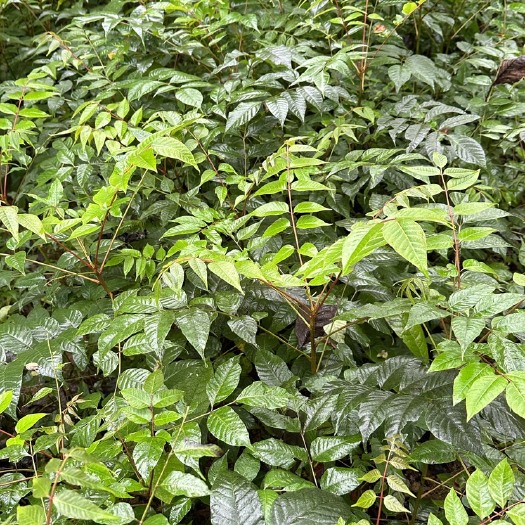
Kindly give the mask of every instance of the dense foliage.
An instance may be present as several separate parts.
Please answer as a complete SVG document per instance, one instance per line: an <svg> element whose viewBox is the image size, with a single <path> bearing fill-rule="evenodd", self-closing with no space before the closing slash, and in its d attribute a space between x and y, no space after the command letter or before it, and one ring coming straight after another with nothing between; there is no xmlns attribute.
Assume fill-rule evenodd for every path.
<svg viewBox="0 0 525 525"><path fill-rule="evenodd" d="M0 523L35 525L88 523L158 525L210 523L214 525L525 524L525 251L522 247L525 128L520 118L525 108L524 66L519 58L525 35L525 4L503 0L429 0L420 2L351 0L172 0L164 2L0 0L0 283Z"/></svg>

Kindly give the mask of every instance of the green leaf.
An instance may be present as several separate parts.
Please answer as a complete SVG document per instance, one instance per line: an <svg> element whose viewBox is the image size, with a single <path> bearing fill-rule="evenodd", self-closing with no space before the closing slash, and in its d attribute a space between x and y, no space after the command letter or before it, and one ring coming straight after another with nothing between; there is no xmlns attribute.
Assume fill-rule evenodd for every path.
<svg viewBox="0 0 525 525"><path fill-rule="evenodd" d="M355 504L352 505L352 506L366 509L371 507L375 503L377 496L373 490L369 489L362 493Z"/></svg>
<svg viewBox="0 0 525 525"><path fill-rule="evenodd" d="M210 502L211 512L211 521L212 525L264 525L261 502L253 485L247 480L237 473L229 471L219 474L213 485Z"/></svg>
<svg viewBox="0 0 525 525"><path fill-rule="evenodd" d="M427 525L443 525L443 522L433 514L431 512L428 519Z"/></svg>
<svg viewBox="0 0 525 525"><path fill-rule="evenodd" d="M121 389L121 394L128 404L133 407L139 409L150 407L152 404L152 397L143 390L136 388Z"/></svg>
<svg viewBox="0 0 525 525"><path fill-rule="evenodd" d="M321 478L320 483L321 488L333 494L340 495L348 494L355 489L361 484L360 477L363 472L357 469L338 467L332 467L327 469L326 469Z"/></svg>
<svg viewBox="0 0 525 525"><path fill-rule="evenodd" d="M279 122L282 128L283 127L288 113L288 107L289 109L288 103L285 98L279 97L274 100L269 100L265 103L267 107L270 112Z"/></svg>
<svg viewBox="0 0 525 525"><path fill-rule="evenodd" d="M353 266L365 257L386 243L382 233L383 223L376 224L366 223L364 225L360 224L353 227L351 232L345 240L342 249L342 270L343 274L347 274Z"/></svg>
<svg viewBox="0 0 525 525"><path fill-rule="evenodd" d="M253 407L260 407L269 409L273 409L286 407L290 399L289 395L285 389L275 386L268 386L259 381L256 381L247 386L239 395L235 401L238 403Z"/></svg>
<svg viewBox="0 0 525 525"><path fill-rule="evenodd" d="M36 234L43 239L47 239L46 238L45 232L43 224L38 216L31 214L18 214L18 218L19 224L28 230Z"/></svg>
<svg viewBox="0 0 525 525"><path fill-rule="evenodd" d="M157 464L164 450L165 441L161 438L157 437L150 437L136 444L132 455L134 463L143 480L148 480L150 474Z"/></svg>
<svg viewBox="0 0 525 525"><path fill-rule="evenodd" d="M507 382L505 378L501 376L492 375L486 375L479 378L471 384L465 394L467 413L467 420L471 419L474 415L484 408L495 399L498 395L504 391L507 385Z"/></svg>
<svg viewBox="0 0 525 525"><path fill-rule="evenodd" d="M216 403L223 401L231 395L239 383L241 372L242 371L240 366L238 357L234 357L219 366L216 370L212 379L207 382L206 391L209 399L212 406Z"/></svg>
<svg viewBox="0 0 525 525"><path fill-rule="evenodd" d="M192 498L209 496L210 491L205 482L193 475L177 471L172 471L163 479L160 486L174 496L184 496Z"/></svg>
<svg viewBox="0 0 525 525"><path fill-rule="evenodd" d="M255 117L259 110L261 106L261 102L241 102L234 110L229 113L225 128L225 132L236 129L246 124Z"/></svg>
<svg viewBox="0 0 525 525"><path fill-rule="evenodd" d="M411 72L407 69L400 65L394 65L389 67L388 71L388 75L394 84L396 89L396 93L398 93L403 85L410 80Z"/></svg>
<svg viewBox="0 0 525 525"><path fill-rule="evenodd" d="M513 492L515 483L515 476L506 458L501 461L498 464L491 473L488 480L488 486L490 494L495 502L501 507L504 508Z"/></svg>
<svg viewBox="0 0 525 525"><path fill-rule="evenodd" d="M397 166L398 169L407 174L418 179L420 179L428 183L429 181L428 177L433 176L438 176L441 174L441 170L437 167L425 165L419 166Z"/></svg>
<svg viewBox="0 0 525 525"><path fill-rule="evenodd" d="M226 261L220 261L216 262L210 262L208 265L208 269L213 273L230 285L238 290L242 293L244 293L241 287L240 283L239 274L233 263Z"/></svg>
<svg viewBox="0 0 525 525"><path fill-rule="evenodd" d="M302 215L298 220L296 224L297 229L311 229L318 228L326 226L330 226L330 224L314 216L308 215Z"/></svg>
<svg viewBox="0 0 525 525"><path fill-rule="evenodd" d="M410 455L411 459L416 462L420 462L426 464L440 464L453 462L457 455L455 448L448 444L438 439L432 439L432 440L421 443L414 448Z"/></svg>
<svg viewBox="0 0 525 525"><path fill-rule="evenodd" d="M453 332L462 349L465 350L469 344L473 342L481 333L485 326L485 320L480 318L462 317L453 317L451 324Z"/></svg>
<svg viewBox="0 0 525 525"><path fill-rule="evenodd" d="M149 374L144 383L144 391L151 395L153 395L158 392L164 388L164 375L162 370L158 369L153 372Z"/></svg>
<svg viewBox="0 0 525 525"><path fill-rule="evenodd" d="M13 237L17 242L19 238L19 223L17 214L18 208L14 206L0 206L0 220L8 231Z"/></svg>
<svg viewBox="0 0 525 525"><path fill-rule="evenodd" d="M175 97L181 102L186 105L194 107L200 108L203 102L203 97L201 93L197 89L191 88L181 88L175 92Z"/></svg>
<svg viewBox="0 0 525 525"><path fill-rule="evenodd" d="M46 515L43 507L38 505L31 505L29 506L18 506L16 510L17 520L19 524L30 525L43 525L46 520Z"/></svg>
<svg viewBox="0 0 525 525"><path fill-rule="evenodd" d="M188 147L180 141L172 137L161 136L155 138L151 144L151 146L158 155L179 160L184 163L197 167L195 159Z"/></svg>
<svg viewBox="0 0 525 525"><path fill-rule="evenodd" d="M175 313L175 321L184 336L200 355L204 360L204 353L208 339L211 326L211 322L207 313L198 308L189 308Z"/></svg>
<svg viewBox="0 0 525 525"><path fill-rule="evenodd" d="M321 436L314 439L311 444L310 453L313 460L319 462L329 462L339 460L347 456L360 445L361 439L359 435L354 437L344 436Z"/></svg>
<svg viewBox="0 0 525 525"><path fill-rule="evenodd" d="M13 396L13 391L11 390L6 390L8 391L1 392L0 395L0 414L2 414L8 408L11 403Z"/></svg>
<svg viewBox="0 0 525 525"><path fill-rule="evenodd" d="M294 213L313 213L328 210L328 208L315 202L306 201L308 202L303 202L296 205L294 209Z"/></svg>
<svg viewBox="0 0 525 525"><path fill-rule="evenodd" d="M463 161L481 166L486 166L486 158L484 150L476 140L466 136L453 134L448 136L448 138L455 153Z"/></svg>
<svg viewBox="0 0 525 525"><path fill-rule="evenodd" d="M273 505L269 519L267 521L267 525L334 525L342 517L347 518L351 516L351 511L342 498L324 491L317 489L303 489L297 491L285 493L278 498Z"/></svg>
<svg viewBox="0 0 525 525"><path fill-rule="evenodd" d="M242 420L232 408L225 406L212 412L208 418L207 422L207 426L210 432L218 439L232 446L250 446L250 440L248 432Z"/></svg>
<svg viewBox="0 0 525 525"><path fill-rule="evenodd" d="M515 525L525 525L525 506L524 502L514 506L507 510L507 514L511 519Z"/></svg>
<svg viewBox="0 0 525 525"><path fill-rule="evenodd" d="M444 505L445 515L450 525L468 525L468 515L453 487L449 492L445 499Z"/></svg>
<svg viewBox="0 0 525 525"><path fill-rule="evenodd" d="M469 504L476 514L482 520L490 515L494 511L496 504L489 491L488 479L483 472L478 469L469 476L466 485L466 493Z"/></svg>
<svg viewBox="0 0 525 525"><path fill-rule="evenodd" d="M404 481L396 474L391 475L387 476L387 483L390 488L395 491L403 493L408 494L413 497L416 497L416 495L412 493Z"/></svg>
<svg viewBox="0 0 525 525"><path fill-rule="evenodd" d="M134 521L134 517L117 516L112 513L101 509L89 500L72 490L62 489L56 493L53 499L53 505L59 514L68 518L79 520L92 521L96 523L107 525L119 525L129 523Z"/></svg>
<svg viewBox="0 0 525 525"><path fill-rule="evenodd" d="M30 429L34 427L35 424L43 418L49 414L46 413L36 413L32 414L25 415L20 419L15 426L15 429L17 433L21 434Z"/></svg>
<svg viewBox="0 0 525 525"><path fill-rule="evenodd" d="M280 440L271 438L254 443L252 447L252 454L259 459L269 465L289 469L296 459L300 459L302 461L307 461L308 457L306 451L301 447L288 444Z"/></svg>
<svg viewBox="0 0 525 525"><path fill-rule="evenodd" d="M391 495L386 495L383 502L386 509L392 512L399 512L410 513L410 511L405 507L402 504L395 496Z"/></svg>
<svg viewBox="0 0 525 525"><path fill-rule="evenodd" d="M188 262L189 266L195 273L203 283L206 288L208 287L207 274L206 264L200 259L196 258L191 258Z"/></svg>
<svg viewBox="0 0 525 525"><path fill-rule="evenodd" d="M464 366L454 381L453 398L454 405L467 397L466 396L473 383L477 381L480 377L487 376L491 377L494 376L494 372L490 365L483 363L470 363Z"/></svg>
<svg viewBox="0 0 525 525"><path fill-rule="evenodd" d="M260 206L255 210L251 212L251 215L258 217L265 217L270 216L281 215L284 213L288 213L289 209L287 204L283 202L270 202Z"/></svg>
<svg viewBox="0 0 525 525"><path fill-rule="evenodd" d="M248 316L241 316L240 318L234 319L230 319L227 323L230 328L234 334L238 336L245 341L251 344L256 345L256 336L258 329L257 323L252 317Z"/></svg>
<svg viewBox="0 0 525 525"><path fill-rule="evenodd" d="M510 381L506 389L506 399L508 404L512 411L522 417L525 417L525 378L522 371L519 371L507 374L506 378Z"/></svg>
<svg viewBox="0 0 525 525"><path fill-rule="evenodd" d="M384 223L382 232L386 242L402 257L413 264L428 277L427 262L427 251L425 234L422 228L415 222L410 220L400 219L401 220L388 221Z"/></svg>

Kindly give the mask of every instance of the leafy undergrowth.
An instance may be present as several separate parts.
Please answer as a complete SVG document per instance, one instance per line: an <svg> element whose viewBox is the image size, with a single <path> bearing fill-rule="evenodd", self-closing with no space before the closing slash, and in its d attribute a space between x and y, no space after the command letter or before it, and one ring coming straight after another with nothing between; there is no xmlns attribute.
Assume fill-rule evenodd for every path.
<svg viewBox="0 0 525 525"><path fill-rule="evenodd" d="M348 0L278 1L61 2L4 0L0 2L0 221L2 225L0 272L0 523L21 525L104 524L323 525L525 523L525 281L523 231L525 67L519 57L525 31L525 7L521 2L431 0L416 2Z"/></svg>

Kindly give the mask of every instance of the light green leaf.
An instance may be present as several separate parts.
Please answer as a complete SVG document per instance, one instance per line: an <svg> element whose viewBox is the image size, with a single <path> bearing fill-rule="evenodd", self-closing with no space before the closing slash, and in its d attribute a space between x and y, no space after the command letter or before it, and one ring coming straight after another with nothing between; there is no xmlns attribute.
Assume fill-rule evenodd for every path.
<svg viewBox="0 0 525 525"><path fill-rule="evenodd" d="M190 267L195 273L203 283L206 288L208 287L207 274L206 264L200 259L196 258L191 258L188 262Z"/></svg>
<svg viewBox="0 0 525 525"><path fill-rule="evenodd" d="M296 205L294 209L294 213L313 213L330 209L322 205L315 202L306 201L300 203Z"/></svg>
<svg viewBox="0 0 525 525"><path fill-rule="evenodd" d="M445 499L444 505L445 515L450 525L468 525L468 515L453 487L449 492Z"/></svg>
<svg viewBox="0 0 525 525"><path fill-rule="evenodd" d="M487 375L478 379L470 386L466 392L466 397L467 420L471 419L474 415L484 408L495 399L498 395L504 391L507 385L507 381L503 376Z"/></svg>
<svg viewBox="0 0 525 525"><path fill-rule="evenodd" d="M506 378L510 381L506 389L506 399L508 404L512 411L522 417L525 417L525 377L523 376L523 372L518 371L516 372L507 374Z"/></svg>
<svg viewBox="0 0 525 525"><path fill-rule="evenodd" d="M431 512L428 519L427 525L443 525L443 522L433 514Z"/></svg>
<svg viewBox="0 0 525 525"><path fill-rule="evenodd" d="M1 392L0 395L0 414L4 412L8 408L11 403L13 396L13 391L11 390L6 390L8 391Z"/></svg>
<svg viewBox="0 0 525 525"><path fill-rule="evenodd" d="M382 232L385 240L400 256L413 264L428 277L427 262L427 250L425 233L419 224L413 221L405 219L389 221L384 223Z"/></svg>
<svg viewBox="0 0 525 525"><path fill-rule="evenodd" d="M27 505L25 506L17 506L16 512L17 520L19 524L28 525L43 525L46 520L46 515L44 509L41 505Z"/></svg>
<svg viewBox="0 0 525 525"><path fill-rule="evenodd" d="M20 419L15 426L15 429L17 433L21 434L30 429L34 427L35 424L43 418L49 414L46 413L36 413L32 414L25 415Z"/></svg>
<svg viewBox="0 0 525 525"><path fill-rule="evenodd" d="M391 475L387 476L387 483L390 488L395 491L408 494L414 497L417 497L410 490L404 481L396 474Z"/></svg>
<svg viewBox="0 0 525 525"><path fill-rule="evenodd" d="M277 215L281 215L289 212L289 208L286 203L277 201L278 202L271 202L264 204L260 206L255 210L251 212L251 215L258 217L264 217Z"/></svg>
<svg viewBox="0 0 525 525"><path fill-rule="evenodd" d="M195 159L193 155L186 145L179 140L172 137L160 136L155 138L151 145L154 152L162 156L179 160L184 163L197 167Z"/></svg>
<svg viewBox="0 0 525 525"><path fill-rule="evenodd" d="M0 222L2 222L6 228L17 242L19 238L19 223L17 214L18 208L14 206L0 206Z"/></svg>
<svg viewBox="0 0 525 525"><path fill-rule="evenodd" d="M240 283L239 274L233 263L226 261L219 261L215 262L210 262L208 265L208 269L213 273L230 285L238 290L242 293L244 293L241 287Z"/></svg>
<svg viewBox="0 0 525 525"><path fill-rule="evenodd" d="M77 520L93 521L100 524L107 525L119 525L129 523L135 519L133 518L122 517L101 509L89 500L72 490L62 489L56 493L53 499L53 503L54 507L60 515Z"/></svg>
<svg viewBox="0 0 525 525"><path fill-rule="evenodd" d="M377 496L373 490L369 489L362 493L355 504L351 505L354 507L357 507L366 509L370 507L376 502Z"/></svg>
<svg viewBox="0 0 525 525"><path fill-rule="evenodd" d="M466 493L469 504L476 514L482 520L490 515L495 510L496 503L492 498L489 491L488 483L488 479L481 470L477 469L469 477L466 484Z"/></svg>
<svg viewBox="0 0 525 525"><path fill-rule="evenodd" d="M345 240L342 249L342 270L343 274L347 274L353 266L376 249L386 244L385 240L382 233L383 223L374 224L370 223L354 225L351 232Z"/></svg>
<svg viewBox="0 0 525 525"><path fill-rule="evenodd" d="M18 214L18 218L19 224L28 230L36 234L42 238L42 239L46 239L45 231L43 224L38 216L31 214Z"/></svg>
<svg viewBox="0 0 525 525"><path fill-rule="evenodd" d="M401 512L410 513L410 511L405 507L402 504L395 496L391 495L386 495L383 502L386 509L387 509L392 512Z"/></svg>
<svg viewBox="0 0 525 525"><path fill-rule="evenodd" d="M500 507L504 508L513 492L515 483L515 476L506 458L505 458L496 466L489 476L488 485L489 491L493 499Z"/></svg>
<svg viewBox="0 0 525 525"><path fill-rule="evenodd" d="M453 403L456 404L465 398L473 383L477 381L481 377L487 376L491 377L494 376L494 372L491 366L485 363L479 363L470 363L464 366L454 381L453 394Z"/></svg>
<svg viewBox="0 0 525 525"><path fill-rule="evenodd" d="M507 509L507 514L511 519L515 525L525 525L525 503L520 503L520 504L513 506L508 510Z"/></svg>
<svg viewBox="0 0 525 525"><path fill-rule="evenodd" d="M296 224L297 229L311 229L318 228L326 226L330 226L330 224L314 216L308 215L302 215L298 220Z"/></svg>

